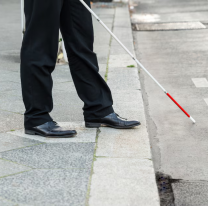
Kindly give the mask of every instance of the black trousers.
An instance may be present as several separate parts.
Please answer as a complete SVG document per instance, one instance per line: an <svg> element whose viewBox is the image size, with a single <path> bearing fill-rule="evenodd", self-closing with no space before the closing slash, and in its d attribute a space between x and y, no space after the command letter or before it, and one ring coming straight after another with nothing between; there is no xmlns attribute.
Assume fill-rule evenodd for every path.
<svg viewBox="0 0 208 206"><path fill-rule="evenodd" d="M112 106L113 102L110 90L103 78L98 74L99 69L96 55L93 51L93 44L94 38L92 20L92 16L82 4L77 0L25 0L26 29L21 50L21 79L23 100L26 108L25 117L25 128L28 128L40 125L48 121L53 121L49 114L53 108L52 91L53 83L51 75L55 67L58 49L59 29L60 28L65 44L71 73L78 95L84 103L84 115L85 121L95 120L105 116L113 112ZM90 7L90 0L85 1Z"/></svg>

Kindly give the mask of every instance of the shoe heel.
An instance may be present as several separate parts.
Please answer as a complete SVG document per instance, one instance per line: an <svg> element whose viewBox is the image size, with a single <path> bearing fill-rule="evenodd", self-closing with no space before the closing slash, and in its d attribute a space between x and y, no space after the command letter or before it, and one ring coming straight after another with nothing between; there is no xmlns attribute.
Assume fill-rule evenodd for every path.
<svg viewBox="0 0 208 206"><path fill-rule="evenodd" d="M99 128L101 125L101 123L95 123L85 122L85 127L90 128Z"/></svg>
<svg viewBox="0 0 208 206"><path fill-rule="evenodd" d="M29 130L25 130L25 134L34 135L35 135L37 134L33 131Z"/></svg>

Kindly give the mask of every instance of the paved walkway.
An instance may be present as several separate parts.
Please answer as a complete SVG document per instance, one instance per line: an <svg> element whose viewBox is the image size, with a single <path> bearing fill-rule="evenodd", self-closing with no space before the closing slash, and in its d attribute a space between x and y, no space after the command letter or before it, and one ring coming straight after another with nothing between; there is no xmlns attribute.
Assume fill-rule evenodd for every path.
<svg viewBox="0 0 208 206"><path fill-rule="evenodd" d="M22 101L19 68L19 51L21 42L19 5L13 0L4 0L0 8L0 22L2 26L0 34L0 38L5 40L0 42L0 152L0 206L9 206L38 205L45 206L53 205L62 206L139 206L157 206L159 203L147 131L137 67L131 59L109 35L96 20L94 20L95 40L95 51L98 56L101 75L106 78L114 96L114 109L122 116L131 119L139 119L142 123L141 127L130 130L117 130L108 128L88 129L84 127L82 111L83 104L79 99L76 93L69 70L68 65L57 66L53 73L54 85L53 93L54 99L54 109L51 115L64 127L77 129L78 137L70 139L53 139L36 136L25 135L23 131L23 119L24 107ZM128 8L127 4L116 8L93 8L96 13L115 33L133 53L134 49ZM12 9L11 15L7 12ZM131 65L135 67L126 67Z"/></svg>

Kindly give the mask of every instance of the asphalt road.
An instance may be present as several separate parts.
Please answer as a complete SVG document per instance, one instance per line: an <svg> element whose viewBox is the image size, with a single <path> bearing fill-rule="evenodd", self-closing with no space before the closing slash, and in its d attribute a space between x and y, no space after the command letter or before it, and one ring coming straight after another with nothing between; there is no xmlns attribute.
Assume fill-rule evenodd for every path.
<svg viewBox="0 0 208 206"><path fill-rule="evenodd" d="M196 120L196 124L193 124L147 75L142 70L140 73L145 104L148 127L152 149L153 158L155 170L171 176L173 180L171 186L172 186L174 198L173 205L180 206L203 206L208 205L208 163L207 159L208 155L208 84L208 26L208 6L207 1L199 0L179 0L170 1L164 0L157 1L155 0L135 0L130 3L134 8L132 15L132 22L141 24L154 23L200 22L207 28L203 29L186 29L158 31L134 31L134 37L137 53L137 57L141 62L165 88ZM165 203L162 205L170 205L170 203Z"/></svg>

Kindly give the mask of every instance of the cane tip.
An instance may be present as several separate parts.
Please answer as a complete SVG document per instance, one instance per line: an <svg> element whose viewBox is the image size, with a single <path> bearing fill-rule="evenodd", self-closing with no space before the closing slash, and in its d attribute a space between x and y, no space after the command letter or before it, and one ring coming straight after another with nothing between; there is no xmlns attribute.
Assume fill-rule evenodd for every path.
<svg viewBox="0 0 208 206"><path fill-rule="evenodd" d="M196 121L190 116L190 118L195 125Z"/></svg>

